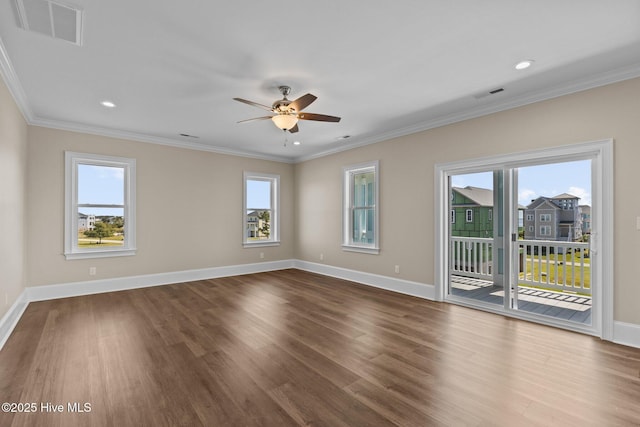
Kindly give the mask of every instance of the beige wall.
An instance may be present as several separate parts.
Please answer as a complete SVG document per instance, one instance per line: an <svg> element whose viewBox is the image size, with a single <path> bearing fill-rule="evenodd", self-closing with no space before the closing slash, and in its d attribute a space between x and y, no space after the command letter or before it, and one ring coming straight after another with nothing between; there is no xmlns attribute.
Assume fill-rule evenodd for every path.
<svg viewBox="0 0 640 427"><path fill-rule="evenodd" d="M615 186L614 227L615 320L640 325L640 231L636 230L636 216L640 216L640 194L637 189L640 164L640 78L458 123L300 163L295 166L296 257L300 259L320 263L320 253L324 254L324 264L357 270L434 285L434 164L603 139L614 138ZM341 251L341 172L343 166L370 160L380 160L380 255L373 255ZM394 265L400 265L400 274L394 274Z"/></svg>
<svg viewBox="0 0 640 427"><path fill-rule="evenodd" d="M0 318L5 314L23 291L25 284L25 185L27 165L27 139L28 127L2 79L0 77Z"/></svg>
<svg viewBox="0 0 640 427"><path fill-rule="evenodd" d="M0 130L2 206L1 289L11 305L23 287L168 272L259 262L259 252L265 252L265 261L296 258L319 263L322 252L326 264L434 285L434 164L614 137L615 177L614 236L615 320L640 324L640 233L635 229L636 217L640 215L640 198L637 193L636 173L640 156L640 79L635 79L339 153L294 165L188 150L44 128L26 126L4 85L0 85ZM63 159L66 150L137 158L138 255L131 257L65 261L63 254ZM378 256L341 251L341 172L344 165L380 159L381 252ZM278 247L243 249L241 243L242 172L246 170L281 174L282 245ZM98 267L96 277L88 276L90 266ZM1 293L0 314L8 308ZM400 265L400 275L393 272L394 265Z"/></svg>
<svg viewBox="0 0 640 427"><path fill-rule="evenodd" d="M28 156L29 164L27 195L27 257L28 263L27 286L34 286L169 272L279 260L293 258L293 165L130 141L32 126L29 130ZM66 260L63 255L64 191L64 150L135 158L137 171L137 256L81 260ZM277 247L242 248L242 210L243 174L244 170L277 174L281 176L281 245ZM89 269L96 266L97 276L89 276ZM265 258L259 259L259 252L264 252Z"/></svg>

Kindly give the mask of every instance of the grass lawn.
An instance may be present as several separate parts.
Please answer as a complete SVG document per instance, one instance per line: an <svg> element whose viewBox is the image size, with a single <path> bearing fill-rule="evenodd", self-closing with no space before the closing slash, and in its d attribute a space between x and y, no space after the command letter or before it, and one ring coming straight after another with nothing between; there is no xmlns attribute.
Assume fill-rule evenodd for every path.
<svg viewBox="0 0 640 427"><path fill-rule="evenodd" d="M580 254L551 254L547 256L527 256L525 259L526 272L520 273L520 279L525 279L525 274L528 279L539 282L543 287L545 283L554 284L566 284L567 287L575 287L578 292L581 288L590 289L590 263L587 257L584 262L584 268L581 268L582 258Z"/></svg>
<svg viewBox="0 0 640 427"><path fill-rule="evenodd" d="M78 232L78 246L85 248L97 248L109 246L123 246L124 236L120 235L116 235L109 237L103 238L101 243L99 243L99 239L94 237L92 238L86 237L82 232Z"/></svg>

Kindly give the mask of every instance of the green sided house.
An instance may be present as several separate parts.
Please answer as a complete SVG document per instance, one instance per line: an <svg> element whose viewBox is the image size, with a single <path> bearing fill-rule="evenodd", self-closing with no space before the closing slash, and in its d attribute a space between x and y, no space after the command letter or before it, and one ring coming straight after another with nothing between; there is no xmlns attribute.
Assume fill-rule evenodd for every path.
<svg viewBox="0 0 640 427"><path fill-rule="evenodd" d="M489 238L493 237L493 194L492 190L478 187L468 186L463 188L456 187L452 187L450 219L451 223L451 236L466 237L474 237Z"/></svg>

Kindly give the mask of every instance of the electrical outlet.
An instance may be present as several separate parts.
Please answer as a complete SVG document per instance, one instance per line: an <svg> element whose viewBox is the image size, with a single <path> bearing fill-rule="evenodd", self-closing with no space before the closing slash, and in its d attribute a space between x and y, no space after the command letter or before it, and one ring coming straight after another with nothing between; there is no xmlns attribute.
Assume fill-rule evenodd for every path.
<svg viewBox="0 0 640 427"><path fill-rule="evenodd" d="M97 267L90 267L89 270L89 275L91 276L95 276L97 271L96 268Z"/></svg>
<svg viewBox="0 0 640 427"><path fill-rule="evenodd" d="M320 253L320 261L323 261L324 259L324 254L322 253Z"/></svg>
<svg viewBox="0 0 640 427"><path fill-rule="evenodd" d="M260 259L264 259L265 255L264 256L264 252L260 252L259 257L260 255Z"/></svg>
<svg viewBox="0 0 640 427"><path fill-rule="evenodd" d="M395 273L398 274L400 273L400 267L399 265L395 265Z"/></svg>

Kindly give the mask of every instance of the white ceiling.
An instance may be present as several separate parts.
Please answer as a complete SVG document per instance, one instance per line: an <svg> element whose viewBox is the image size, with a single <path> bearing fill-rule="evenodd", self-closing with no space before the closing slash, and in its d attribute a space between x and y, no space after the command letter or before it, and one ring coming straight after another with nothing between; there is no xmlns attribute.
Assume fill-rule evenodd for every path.
<svg viewBox="0 0 640 427"><path fill-rule="evenodd" d="M395 0L344 1L338 0L281 2L258 0L231 2L183 0L64 0L60 2L83 9L82 47L21 29L13 0L0 0L0 69L26 118L32 124L293 162L356 146L640 75L640 1L636 0ZM287 137L268 120L237 124L239 120L266 115L264 111L232 100L235 96L268 105L281 97L276 87L283 84L293 87L290 100L309 92L319 98L304 111L343 117L341 123L299 122L300 132ZM535 59L534 67L517 72L513 66L522 59ZM118 105L108 110L99 104L107 98ZM501 93L477 98L496 88L505 88ZM181 137L183 132L200 138Z"/></svg>

